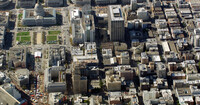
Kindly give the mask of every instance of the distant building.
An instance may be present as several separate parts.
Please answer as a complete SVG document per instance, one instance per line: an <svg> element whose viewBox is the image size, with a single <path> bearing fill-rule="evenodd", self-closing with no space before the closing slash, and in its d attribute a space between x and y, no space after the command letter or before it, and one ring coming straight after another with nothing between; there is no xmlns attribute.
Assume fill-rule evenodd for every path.
<svg viewBox="0 0 200 105"><path fill-rule="evenodd" d="M63 0L44 0L45 6L54 7L64 6L63 5Z"/></svg>
<svg viewBox="0 0 200 105"><path fill-rule="evenodd" d="M125 37L125 33L124 22L123 12L122 14L121 6L119 5L111 5L107 7L109 8L108 11L108 29L110 36L110 40L113 41L124 41Z"/></svg>
<svg viewBox="0 0 200 105"><path fill-rule="evenodd" d="M36 0L17 0L17 4L16 2L17 6L17 7L26 8L34 7L36 3Z"/></svg>
<svg viewBox="0 0 200 105"><path fill-rule="evenodd" d="M57 23L56 20L56 10L54 9L43 9L43 7L39 1L38 2L37 4L36 4L34 9L27 9L23 10L22 24L25 25L29 26L33 26L37 25L35 26L48 25L55 25Z"/></svg>

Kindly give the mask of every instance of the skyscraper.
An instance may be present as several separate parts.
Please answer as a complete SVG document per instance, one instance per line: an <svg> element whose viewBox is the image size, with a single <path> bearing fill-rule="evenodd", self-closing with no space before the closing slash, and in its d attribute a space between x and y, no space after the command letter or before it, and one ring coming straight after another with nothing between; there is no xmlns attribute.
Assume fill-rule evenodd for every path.
<svg viewBox="0 0 200 105"><path fill-rule="evenodd" d="M122 13L121 6L119 5L111 5L109 6L108 7L108 29L110 37L110 40L113 41L124 41L125 37L124 38L125 33L124 22L124 18Z"/></svg>

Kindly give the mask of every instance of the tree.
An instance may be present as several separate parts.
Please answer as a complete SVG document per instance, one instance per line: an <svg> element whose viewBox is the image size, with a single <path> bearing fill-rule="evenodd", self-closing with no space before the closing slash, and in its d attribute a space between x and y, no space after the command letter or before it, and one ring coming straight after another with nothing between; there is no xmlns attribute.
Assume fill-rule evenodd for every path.
<svg viewBox="0 0 200 105"><path fill-rule="evenodd" d="M101 79L99 82L100 87L102 88L103 86L103 81Z"/></svg>

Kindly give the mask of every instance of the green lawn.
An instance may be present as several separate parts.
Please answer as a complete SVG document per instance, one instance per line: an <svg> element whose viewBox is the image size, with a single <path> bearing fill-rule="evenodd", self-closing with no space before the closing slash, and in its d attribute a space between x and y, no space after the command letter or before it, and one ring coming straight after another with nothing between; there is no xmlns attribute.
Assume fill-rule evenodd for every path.
<svg viewBox="0 0 200 105"><path fill-rule="evenodd" d="M61 31L48 31L48 34L51 35L57 35L61 33Z"/></svg>
<svg viewBox="0 0 200 105"><path fill-rule="evenodd" d="M16 41L20 41L21 39L21 37L16 37Z"/></svg>
<svg viewBox="0 0 200 105"><path fill-rule="evenodd" d="M30 35L30 32L21 32L17 33L17 36L26 36Z"/></svg>
<svg viewBox="0 0 200 105"><path fill-rule="evenodd" d="M31 37L29 36L25 37L21 37L21 42L31 42Z"/></svg>
<svg viewBox="0 0 200 105"><path fill-rule="evenodd" d="M19 21L20 19L21 21L23 14L19 14L18 17Z"/></svg>
<svg viewBox="0 0 200 105"><path fill-rule="evenodd" d="M57 36L47 36L47 41L57 41Z"/></svg>

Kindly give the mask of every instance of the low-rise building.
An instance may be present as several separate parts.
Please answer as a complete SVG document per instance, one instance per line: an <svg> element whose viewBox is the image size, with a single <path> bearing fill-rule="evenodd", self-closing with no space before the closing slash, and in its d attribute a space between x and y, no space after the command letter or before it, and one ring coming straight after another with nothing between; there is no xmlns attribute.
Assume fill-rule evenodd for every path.
<svg viewBox="0 0 200 105"><path fill-rule="evenodd" d="M13 74L12 72L11 77L12 81L16 83L17 85L23 87L21 86L25 86L29 85L29 70L27 69L20 69L16 70Z"/></svg>
<svg viewBox="0 0 200 105"><path fill-rule="evenodd" d="M56 7L63 6L63 0L45 0L45 2L44 0L45 6Z"/></svg>
<svg viewBox="0 0 200 105"><path fill-rule="evenodd" d="M22 20L22 24L26 26L38 26L49 25L53 25L57 24L56 11L55 9L50 8L44 9L42 5L41 5L39 1L38 2L35 6L34 9L24 9L23 12Z"/></svg>
<svg viewBox="0 0 200 105"><path fill-rule="evenodd" d="M9 14L10 16L9 12L1 12L0 15L0 26L5 26L3 27L7 28L9 24Z"/></svg>
<svg viewBox="0 0 200 105"><path fill-rule="evenodd" d="M167 74L166 67L164 63L160 62L158 63L156 63L156 70L158 78L166 78Z"/></svg>
<svg viewBox="0 0 200 105"><path fill-rule="evenodd" d="M16 88L15 86L9 83L8 83L6 84L5 84L1 86L0 87L0 100L1 104L6 105L28 105L28 104L27 100L23 99L20 93Z"/></svg>
<svg viewBox="0 0 200 105"><path fill-rule="evenodd" d="M176 94L178 98L180 104L194 104L194 102L192 94L190 89L188 88L177 88L176 90Z"/></svg>
<svg viewBox="0 0 200 105"><path fill-rule="evenodd" d="M60 92L55 92L57 93L49 93L49 98L48 103L51 105L59 105L63 100L61 99L64 99L64 95Z"/></svg>
<svg viewBox="0 0 200 105"><path fill-rule="evenodd" d="M167 79L159 78L157 78L157 79L153 81L153 86L154 88L163 89L167 89L168 87Z"/></svg>
<svg viewBox="0 0 200 105"><path fill-rule="evenodd" d="M120 92L110 92L109 95L108 99L109 98L108 100L110 105L115 104L122 104L122 93Z"/></svg>
<svg viewBox="0 0 200 105"><path fill-rule="evenodd" d="M120 91L121 89L121 81L119 76L117 75L113 75L115 74L111 73L111 71L107 71L106 74L106 86L108 91Z"/></svg>
<svg viewBox="0 0 200 105"><path fill-rule="evenodd" d="M141 52L141 63L144 64L148 64L149 62L149 58L147 54L145 53L147 52L143 52L142 54Z"/></svg>
<svg viewBox="0 0 200 105"><path fill-rule="evenodd" d="M17 0L17 4L16 2L17 7L26 8L34 7L36 3L36 0Z"/></svg>
<svg viewBox="0 0 200 105"><path fill-rule="evenodd" d="M148 90L150 87L150 82L149 78L145 77L141 77L139 78L140 80L140 89L143 90Z"/></svg>
<svg viewBox="0 0 200 105"><path fill-rule="evenodd" d="M65 79L66 81L64 70L65 72L65 68L61 66L53 66L55 67L50 67L45 70L44 73L44 85L45 91L49 93L54 92L65 92L66 90L66 86Z"/></svg>
<svg viewBox="0 0 200 105"><path fill-rule="evenodd" d="M66 56L65 47L61 46L62 47L52 46L48 49L49 66L49 67L54 66L59 66L64 65L66 60Z"/></svg>
<svg viewBox="0 0 200 105"><path fill-rule="evenodd" d="M9 52L8 58L9 60L8 67L10 68L15 67L15 68L19 67L26 68L27 66L27 49L25 48L18 48L14 47L10 49Z"/></svg>
<svg viewBox="0 0 200 105"><path fill-rule="evenodd" d="M145 105L158 104L162 104L173 105L174 103L171 90L167 89L165 90L158 91L156 90L144 91L143 94L143 101ZM158 94L162 93L161 94L161 95Z"/></svg>
<svg viewBox="0 0 200 105"><path fill-rule="evenodd" d="M139 19L143 19L141 20L145 21L149 20L149 15L148 11L144 8L139 8L137 11L137 18Z"/></svg>

